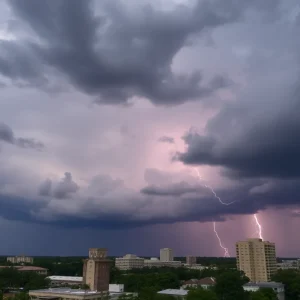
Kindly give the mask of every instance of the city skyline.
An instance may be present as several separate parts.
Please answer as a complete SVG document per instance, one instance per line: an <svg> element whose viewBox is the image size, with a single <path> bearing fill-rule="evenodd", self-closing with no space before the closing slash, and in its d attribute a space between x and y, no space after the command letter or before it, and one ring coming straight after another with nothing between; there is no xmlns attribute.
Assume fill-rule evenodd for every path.
<svg viewBox="0 0 300 300"><path fill-rule="evenodd" d="M0 81L1 99L0 122L0 240L6 240L0 248L0 255L84 255L87 247L106 246L114 256L132 253L144 256L159 256L159 249L170 246L176 256L223 256L227 249L230 256L234 256L236 241L259 236L276 244L277 255L281 257L299 257L300 243L294 239L300 224L300 163L299 154L300 121L298 114L300 102L299 69L299 42L300 12L297 0L259 1L229 1L225 6L223 0L173 0L166 2L158 0L108 1L46 0L42 3L36 0L12 0L0 2Z"/></svg>

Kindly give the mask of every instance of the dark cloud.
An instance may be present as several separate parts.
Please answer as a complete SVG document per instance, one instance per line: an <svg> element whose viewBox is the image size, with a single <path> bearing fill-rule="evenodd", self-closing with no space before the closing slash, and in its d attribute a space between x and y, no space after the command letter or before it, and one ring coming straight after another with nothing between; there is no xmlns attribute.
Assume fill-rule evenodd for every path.
<svg viewBox="0 0 300 300"><path fill-rule="evenodd" d="M45 148L44 144L40 142L30 138L25 138L19 137L21 138L16 138L12 130L9 126L5 124L0 122L0 141L15 145L22 148L27 148L34 149L39 151Z"/></svg>
<svg viewBox="0 0 300 300"><path fill-rule="evenodd" d="M300 143L296 142L300 139L300 120L297 114L300 108L300 97L299 88L293 93L294 87L290 86L290 92L287 90L279 99L273 99L273 104L261 102L259 104L255 102L238 102L227 106L214 118L208 123L206 133L204 135L193 132L188 132L183 138L187 146L187 152L176 155L178 159L187 164L221 166L226 168L223 174L236 177L259 177L292 178L300 176Z"/></svg>
<svg viewBox="0 0 300 300"><path fill-rule="evenodd" d="M59 199L66 198L70 197L70 196L78 191L79 187L76 182L73 181L71 173L67 172L66 171L65 176L57 185L53 190L53 195L54 197Z"/></svg>
<svg viewBox="0 0 300 300"><path fill-rule="evenodd" d="M96 103L113 104L126 104L131 97L136 96L146 97L156 105L175 105L190 100L196 100L209 97L219 90L231 86L232 82L227 76L217 75L205 84L203 76L199 70L189 74L175 74L171 69L171 64L174 57L185 44L188 38L210 28L214 28L240 20L247 9L256 9L264 14L275 13L278 1L267 1L267 5L261 5L260 1L227 1L225 6L223 1L197 1L194 7L181 4L168 11L158 10L149 4L136 7L132 14L122 1L103 1L99 2L75 0L44 1L32 0L25 1L13 0L8 2L17 20L23 24L25 31L30 29L35 38L28 40L24 39L17 41L1 41L0 62L0 74L13 79L21 79L39 87L46 86L51 75L59 74L69 79L71 83L81 90L97 97Z"/></svg>
<svg viewBox="0 0 300 300"><path fill-rule="evenodd" d="M174 144L175 141L174 138L167 136L163 136L159 138L158 141L163 143L167 143Z"/></svg>

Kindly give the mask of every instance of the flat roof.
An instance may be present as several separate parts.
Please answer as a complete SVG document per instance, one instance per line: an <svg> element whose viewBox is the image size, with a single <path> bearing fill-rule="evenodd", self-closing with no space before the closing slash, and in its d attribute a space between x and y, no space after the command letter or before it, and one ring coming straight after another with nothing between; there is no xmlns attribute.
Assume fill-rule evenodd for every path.
<svg viewBox="0 0 300 300"><path fill-rule="evenodd" d="M158 294L174 295L185 296L189 293L188 292L187 290L179 289L167 289L165 290L159 291Z"/></svg>
<svg viewBox="0 0 300 300"><path fill-rule="evenodd" d="M68 281L81 282L83 281L83 277L69 276L59 276L53 275L55 276L48 276L47 278L51 280L62 281Z"/></svg>
<svg viewBox="0 0 300 300"><path fill-rule="evenodd" d="M283 284L279 282L250 282L243 285L245 286L252 287L250 286L260 287L273 288L284 287L284 284Z"/></svg>
<svg viewBox="0 0 300 300"><path fill-rule="evenodd" d="M81 295L90 295L97 294L97 293L101 294L101 292L95 291L86 290L80 289L62 288L49 288L49 289L31 290L30 289L29 293L36 293L55 294L62 294Z"/></svg>

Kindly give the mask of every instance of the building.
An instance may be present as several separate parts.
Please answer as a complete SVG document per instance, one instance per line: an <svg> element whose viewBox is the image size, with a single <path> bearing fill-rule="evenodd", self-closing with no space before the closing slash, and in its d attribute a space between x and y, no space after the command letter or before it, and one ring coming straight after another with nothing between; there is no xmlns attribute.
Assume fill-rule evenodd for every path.
<svg viewBox="0 0 300 300"><path fill-rule="evenodd" d="M173 261L173 259L174 261L173 250L169 248L162 248L164 249L160 249L160 261L165 261L163 262L169 261Z"/></svg>
<svg viewBox="0 0 300 300"><path fill-rule="evenodd" d="M16 269L20 272L32 272L36 273L40 275L47 275L47 273L48 269L40 267L32 266L14 266L12 267ZM2 268L9 268L12 266L0 266L0 270Z"/></svg>
<svg viewBox="0 0 300 300"><path fill-rule="evenodd" d="M124 256L119 258L116 258L115 263L115 265L118 269L123 270L128 270L132 269L143 268L144 266L144 259L132 254L128 254Z"/></svg>
<svg viewBox="0 0 300 300"><path fill-rule="evenodd" d="M157 293L159 294L173 296L173 297L183 299L181 298L186 298L186 297L188 293L188 291L183 289L168 289L160 291Z"/></svg>
<svg viewBox="0 0 300 300"><path fill-rule="evenodd" d="M23 255L22 256L8 257L7 256L7 261L13 263L11 264L15 264L24 263L33 264L33 259L32 257L28 257Z"/></svg>
<svg viewBox="0 0 300 300"><path fill-rule="evenodd" d="M259 282L261 283L253 282L249 282L243 286L244 290L247 291L253 292L257 291L261 288L271 288L276 292L278 300L285 300L285 291L284 286L282 283L276 282Z"/></svg>
<svg viewBox="0 0 300 300"><path fill-rule="evenodd" d="M157 258L152 258L150 259L145 259L144 262L144 267L152 268L153 267L158 267L156 268L163 267L181 267L182 265L183 264L179 261L162 261Z"/></svg>
<svg viewBox="0 0 300 300"><path fill-rule="evenodd" d="M282 262L281 263L277 263L277 269L283 269L281 270L292 269L299 269L300 267L300 260L298 259L296 260L282 260Z"/></svg>
<svg viewBox="0 0 300 300"><path fill-rule="evenodd" d="M204 266L200 264L196 264L192 265L184 264L183 266L186 268L196 270L203 270L208 269L217 270L217 267L215 266Z"/></svg>
<svg viewBox="0 0 300 300"><path fill-rule="evenodd" d="M275 244L261 239L255 238L257 239L249 239L246 241L240 241L236 243L237 268L245 272L245 275L249 278L251 282L266 282L271 280L271 276L277 271Z"/></svg>
<svg viewBox="0 0 300 300"><path fill-rule="evenodd" d="M63 288L54 288L38 290L33 290L29 291L30 299L51 300L99 300L118 299L122 295L128 295L133 293L124 293L124 285L110 285L109 290L105 292L101 291L95 291L79 289Z"/></svg>
<svg viewBox="0 0 300 300"><path fill-rule="evenodd" d="M83 282L83 277L67 276L50 276L46 278L50 280L50 285L53 286L71 285L81 285Z"/></svg>
<svg viewBox="0 0 300 300"><path fill-rule="evenodd" d="M196 288L201 287L204 289L208 289L214 286L216 282L215 283L215 278L211 277L206 277L199 280L197 279L192 279L184 282L181 288L183 289L190 288Z"/></svg>
<svg viewBox="0 0 300 300"><path fill-rule="evenodd" d="M111 261L107 257L107 249L103 248L90 248L89 251L89 259L84 260L83 271L83 283L88 285L90 288L90 290L101 292L109 290L109 286L110 268Z"/></svg>
<svg viewBox="0 0 300 300"><path fill-rule="evenodd" d="M193 265L197 264L197 258L193 256L187 256L186 259L186 264L189 265Z"/></svg>

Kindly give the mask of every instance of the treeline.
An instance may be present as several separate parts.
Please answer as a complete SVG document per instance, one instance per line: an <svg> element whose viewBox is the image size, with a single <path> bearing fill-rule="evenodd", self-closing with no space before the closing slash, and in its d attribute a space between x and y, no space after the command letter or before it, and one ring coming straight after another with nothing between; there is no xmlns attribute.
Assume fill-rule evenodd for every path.
<svg viewBox="0 0 300 300"><path fill-rule="evenodd" d="M188 300L266 300L277 300L277 294L271 289L262 289L256 292L248 292L243 290L243 285L249 281L249 280L243 273L236 270L227 270L215 274L216 284L211 289L205 290L202 288L190 289L186 298ZM170 272L163 272L162 270L159 272L151 272L148 274L131 274L125 275L121 281L125 284L127 291L138 292L137 296L125 296L120 300L170 300L174 299L172 296L159 294L157 293L158 291L170 288L179 288L181 284L177 274Z"/></svg>
<svg viewBox="0 0 300 300"><path fill-rule="evenodd" d="M8 268L4 268L0 269L0 292L1 290L4 294L5 293L7 289L15 288L17 289L22 288L25 292L29 290L44 288L49 286L49 280L45 278L45 276L40 275L34 272L21 272L14 268L6 267Z"/></svg>

